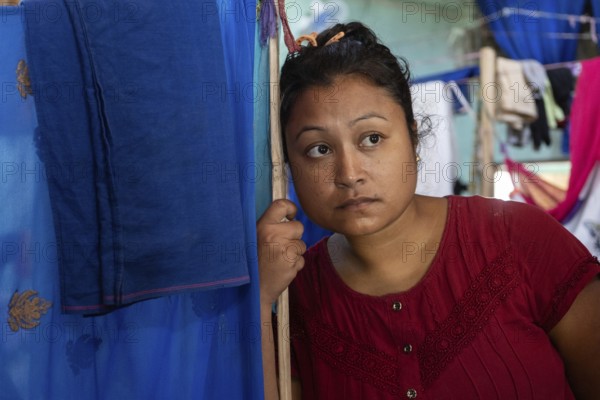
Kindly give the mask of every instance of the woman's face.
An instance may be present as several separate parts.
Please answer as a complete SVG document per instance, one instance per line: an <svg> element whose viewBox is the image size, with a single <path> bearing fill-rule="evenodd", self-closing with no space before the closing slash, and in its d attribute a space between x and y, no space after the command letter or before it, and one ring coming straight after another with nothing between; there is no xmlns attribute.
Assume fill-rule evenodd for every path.
<svg viewBox="0 0 600 400"><path fill-rule="evenodd" d="M383 89L358 76L341 76L329 87L311 87L304 91L296 101L285 129L288 157L296 191L302 207L306 213L315 223L329 230L349 236L371 235L396 223L413 200L416 185L417 171L414 152L402 107Z"/></svg>

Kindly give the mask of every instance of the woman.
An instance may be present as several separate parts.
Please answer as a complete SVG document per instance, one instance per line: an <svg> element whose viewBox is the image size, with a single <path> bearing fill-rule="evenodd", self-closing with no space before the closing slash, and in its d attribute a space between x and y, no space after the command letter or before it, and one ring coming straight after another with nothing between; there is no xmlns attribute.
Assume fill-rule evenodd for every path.
<svg viewBox="0 0 600 400"><path fill-rule="evenodd" d="M412 109L407 66L397 60L369 29L359 23L339 24L310 40L312 44L289 56L282 69L280 113L287 157L297 193L304 211L315 223L335 233L306 251L300 239L303 225L293 220L297 207L286 199L274 202L257 223L263 326L271 321L271 305L289 284L290 303L293 391L294 399L395 399L399 398L460 399L538 398L543 399L600 398L600 266L587 250L557 222L532 206L477 197L434 198L415 195L418 134ZM274 347L263 329L263 345L266 398L277 398Z"/></svg>

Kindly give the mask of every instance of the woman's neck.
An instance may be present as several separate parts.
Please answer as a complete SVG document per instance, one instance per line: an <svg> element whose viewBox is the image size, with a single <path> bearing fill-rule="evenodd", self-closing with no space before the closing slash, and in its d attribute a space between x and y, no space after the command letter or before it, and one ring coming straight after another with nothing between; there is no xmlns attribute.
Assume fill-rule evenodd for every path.
<svg viewBox="0 0 600 400"><path fill-rule="evenodd" d="M333 235L329 240L328 249L334 265L338 273L349 286L360 292L378 291L386 287L388 283L399 290L404 290L414 285L425 273L436 255L444 231L447 213L447 200L416 196L412 204L398 220L381 231L371 235L348 237L338 234Z"/></svg>

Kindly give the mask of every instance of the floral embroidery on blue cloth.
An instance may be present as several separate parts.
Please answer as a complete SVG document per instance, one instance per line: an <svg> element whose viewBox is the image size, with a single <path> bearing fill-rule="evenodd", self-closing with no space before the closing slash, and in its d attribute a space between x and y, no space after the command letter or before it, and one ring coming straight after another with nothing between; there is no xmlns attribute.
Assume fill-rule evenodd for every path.
<svg viewBox="0 0 600 400"><path fill-rule="evenodd" d="M29 75L28 66L24 60L20 60L17 65L16 73L17 75L17 88L22 98L26 99L28 95L33 95L33 92Z"/></svg>
<svg viewBox="0 0 600 400"><path fill-rule="evenodd" d="M52 306L52 302L46 300L38 296L38 292L34 290L27 290L20 294L16 290L8 305L9 310L8 312L9 316L8 321L11 330L16 332L20 329L32 329L41 324L39 320L48 310Z"/></svg>

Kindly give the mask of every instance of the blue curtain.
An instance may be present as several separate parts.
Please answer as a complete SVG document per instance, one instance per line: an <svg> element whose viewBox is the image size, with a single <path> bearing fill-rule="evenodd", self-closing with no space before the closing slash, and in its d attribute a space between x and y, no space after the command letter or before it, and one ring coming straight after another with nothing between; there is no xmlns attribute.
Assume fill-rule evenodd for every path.
<svg viewBox="0 0 600 400"><path fill-rule="evenodd" d="M38 17L58 24L57 2L27 2L21 7L0 7L0 76L3 87L0 108L0 231L0 294L2 333L0 345L0 399L217 399L263 399L256 251L250 240L246 244L245 254L250 283L226 288L182 293L139 301L104 315L86 316L61 313L61 281L59 277L59 258L47 178L50 172L37 152L41 131L36 127L50 121L42 121L35 103L36 96L44 96L50 102L52 86L36 90L36 81L30 86L26 66L31 63L26 54L23 20ZM233 147L212 146L211 151L231 151L235 156L236 167L254 163L252 124L254 101L240 101L234 88L252 84L254 40L254 4L232 1L228 3L202 3L206 15L216 12L221 31L216 38L222 42L225 63L223 81L210 82L224 85L225 95L213 100L232 113L228 115L235 138ZM234 185L243 208L238 223L245 238L255 238L254 181L247 179L234 179ZM181 7L181 12L194 5L189 2L165 5L156 1L135 4L153 15L161 16L161 7ZM105 18L135 17L134 9L115 3L120 10L103 8ZM79 2L91 22L99 6L114 7L106 3ZM60 82L62 89L71 87L75 96L74 78ZM51 53L45 68L58 68ZM224 127L222 120L210 121L215 128ZM200 91L203 87L189 86L190 91ZM156 27L155 35L168 34ZM88 132L90 128L84 126L80 133ZM74 120L82 116L69 115ZM179 115L184 121L188 115Z"/></svg>
<svg viewBox="0 0 600 400"><path fill-rule="evenodd" d="M490 18L489 25L496 41L507 57L514 59L534 59L544 64L555 63L575 60L576 56L577 40L556 38L551 35L558 33L569 33L578 34L580 29L579 22L571 22L565 19L536 17L534 12L540 12L581 15L584 10L586 0L551 1L487 0L477 0L483 15ZM513 8L520 11L506 14L501 13L504 8Z"/></svg>
<svg viewBox="0 0 600 400"><path fill-rule="evenodd" d="M31 78L41 94L35 97L40 122L38 148L48 171L48 182L58 244L63 311L96 313L147 298L199 289L235 286L249 283L245 224L250 220L245 209L244 177L252 138L252 103L244 100L245 91L252 82L253 43L248 32L245 11L256 12L242 1L185 1L167 5L158 1L104 4L89 0L54 2L31 0L23 2Z"/></svg>
<svg viewBox="0 0 600 400"><path fill-rule="evenodd" d="M298 211L295 219L299 221L303 224L304 228L302 239L306 244L309 247L315 244L324 237L329 236L333 233L323 228L316 224L306 215L301 206L293 185L292 179L289 177L288 194L288 198L297 205Z"/></svg>
<svg viewBox="0 0 600 400"><path fill-rule="evenodd" d="M270 89L269 66L269 44L262 46L259 40L255 40L255 69L252 99L254 102L254 140L255 162L253 166L254 174L251 179L255 182L256 198L256 212L257 216L261 216L270 204L272 199L270 142L269 144L270 132ZM257 24L257 37L260 37L260 24Z"/></svg>

